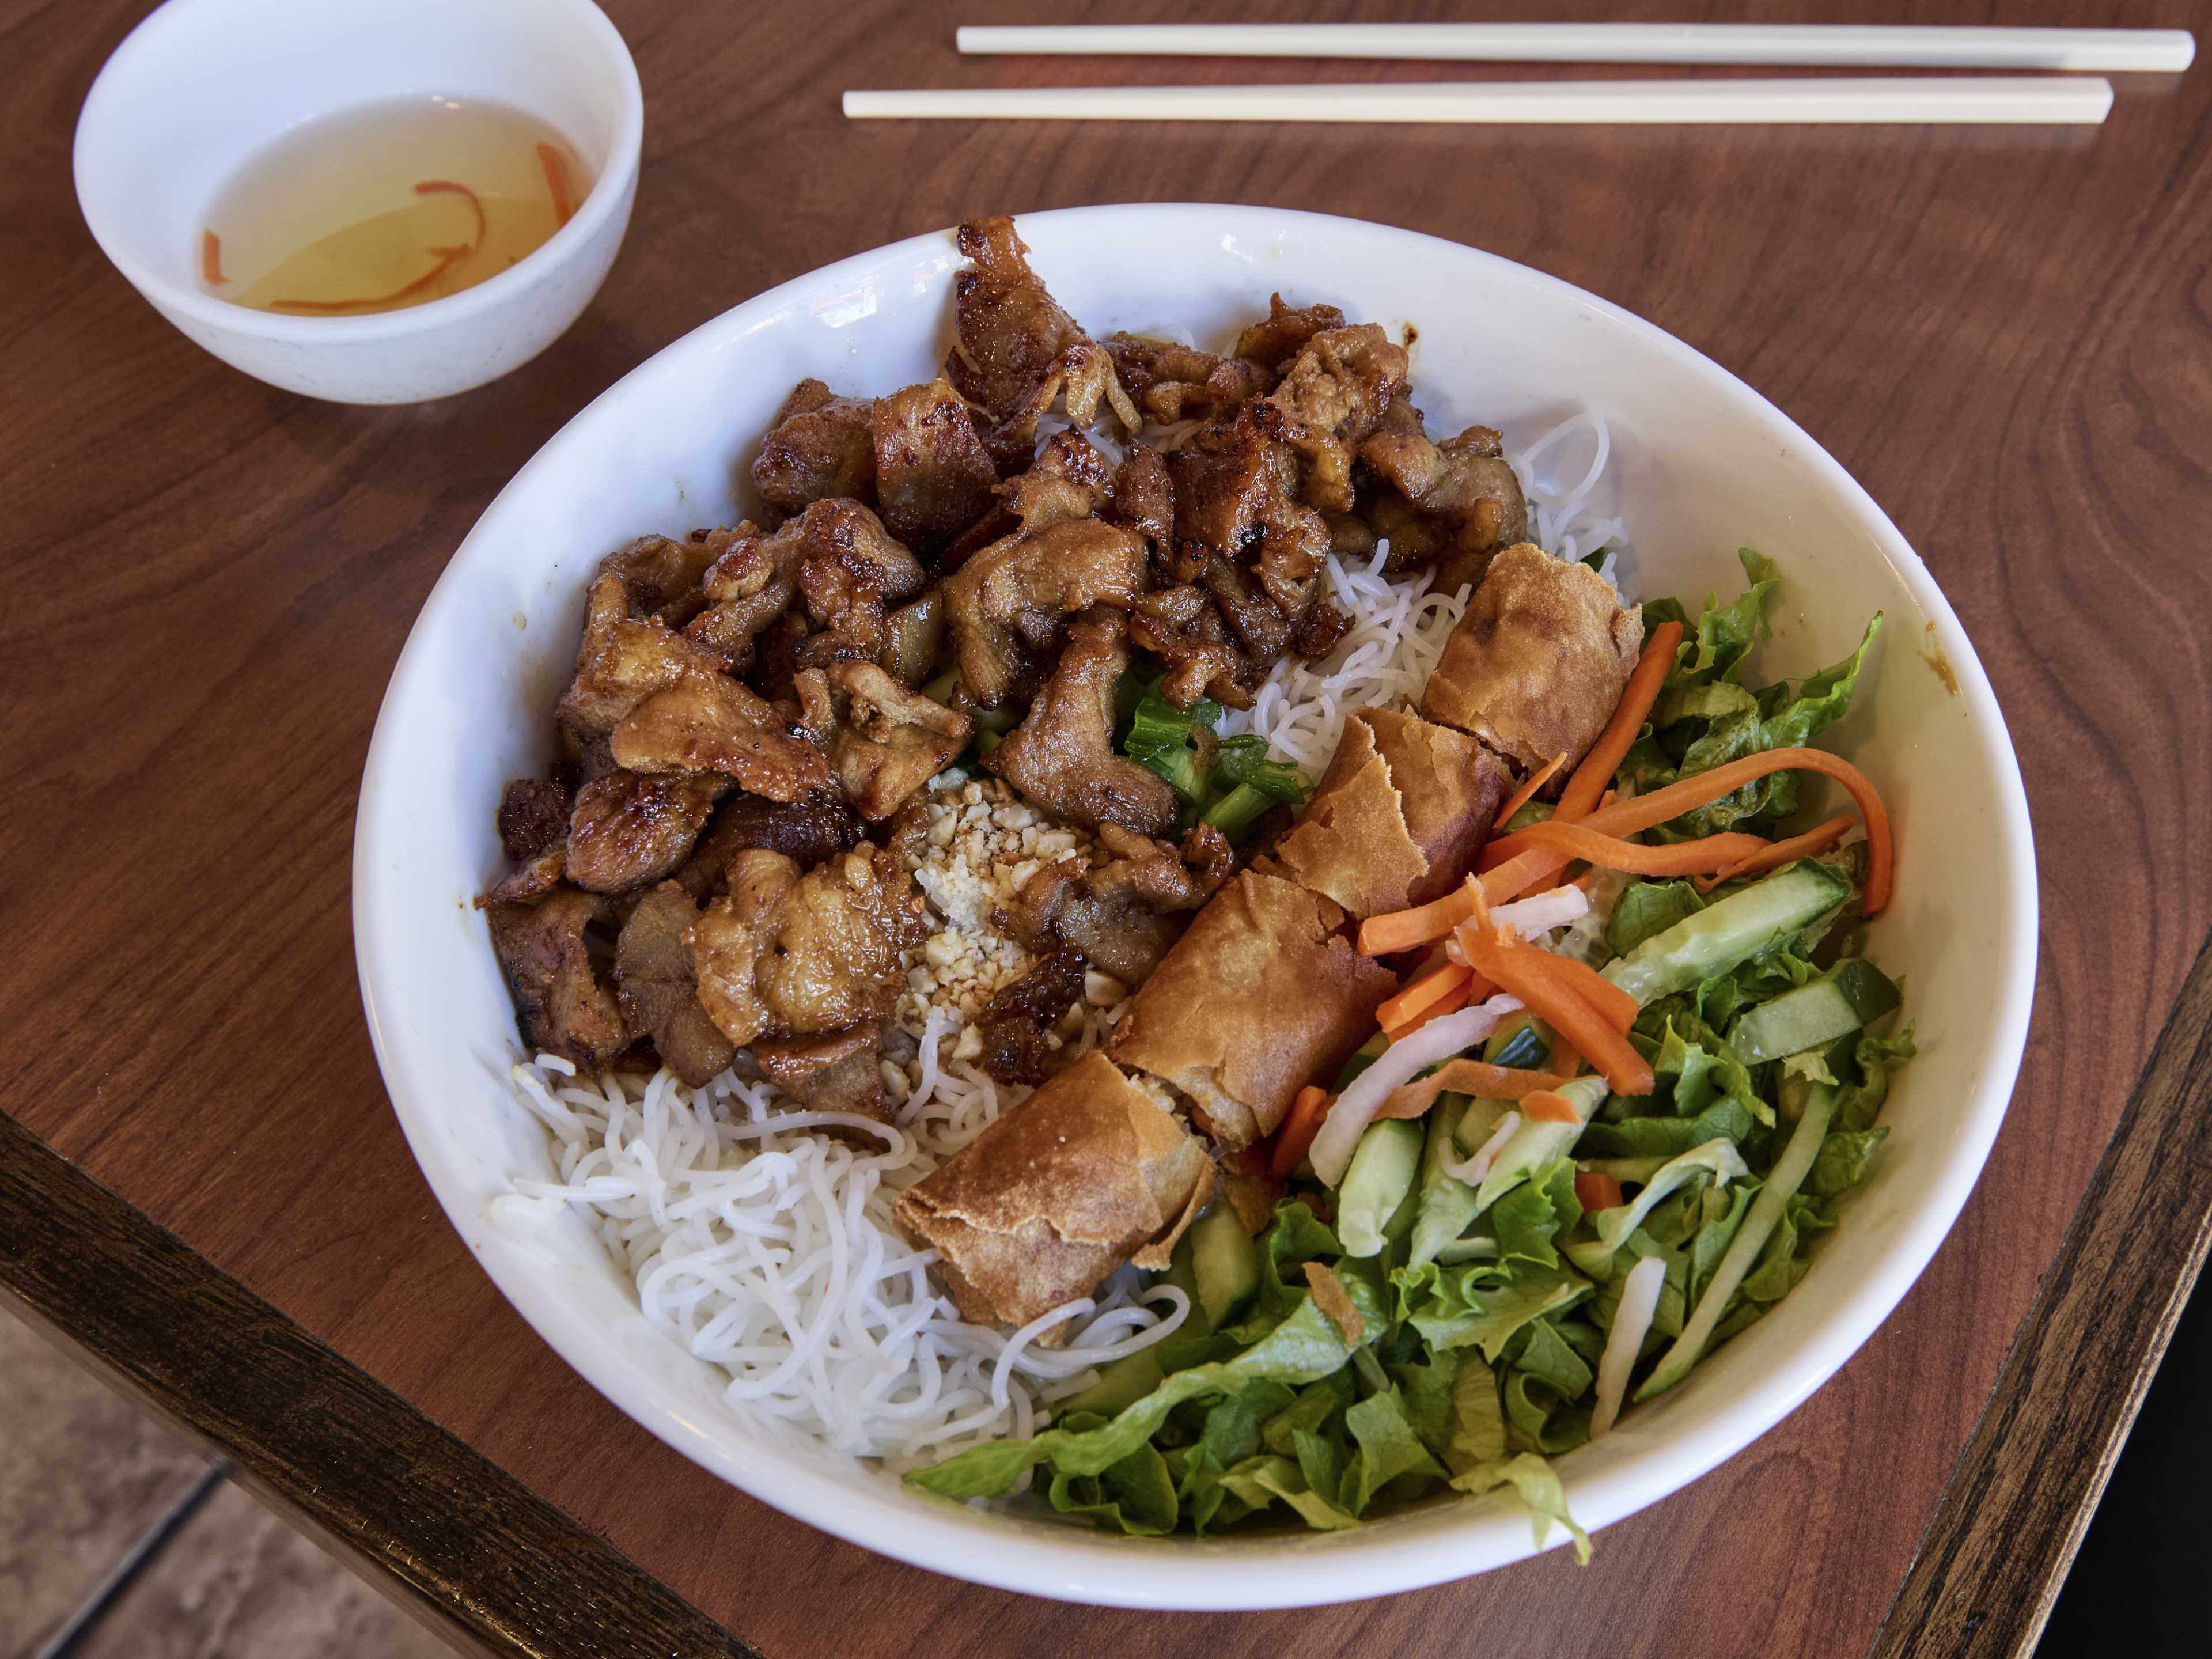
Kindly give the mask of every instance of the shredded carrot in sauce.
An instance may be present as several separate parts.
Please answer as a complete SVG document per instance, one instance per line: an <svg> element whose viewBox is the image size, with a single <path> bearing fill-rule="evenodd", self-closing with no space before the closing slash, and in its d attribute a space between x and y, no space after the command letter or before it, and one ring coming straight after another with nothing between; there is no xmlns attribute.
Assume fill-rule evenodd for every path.
<svg viewBox="0 0 2212 1659"><path fill-rule="evenodd" d="M558 151L550 143L540 142L535 147L547 182L556 220L556 228L566 224L573 216L574 207L564 163Z"/></svg>
<svg viewBox="0 0 2212 1659"><path fill-rule="evenodd" d="M202 246L203 277L205 283L211 286L226 284L227 279L222 275L220 238L211 230L204 230Z"/></svg>
<svg viewBox="0 0 2212 1659"><path fill-rule="evenodd" d="M466 245L433 246L426 250L436 262L431 270L401 288L385 295L335 301L278 300L270 302L270 309L312 314L342 314L368 307L384 306L410 296L434 284L455 264L477 252L487 232L488 223L481 198L467 185L447 180L424 180L413 186L416 195L450 193L464 196L473 210L477 227L474 239Z"/></svg>

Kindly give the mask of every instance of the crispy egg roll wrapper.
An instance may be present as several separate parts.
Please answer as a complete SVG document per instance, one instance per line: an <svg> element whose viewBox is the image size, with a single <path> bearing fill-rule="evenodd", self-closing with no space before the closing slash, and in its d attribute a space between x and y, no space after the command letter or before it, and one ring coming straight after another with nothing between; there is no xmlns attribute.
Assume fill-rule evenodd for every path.
<svg viewBox="0 0 2212 1659"><path fill-rule="evenodd" d="M1024 1324L1091 1291L1125 1261L1164 1269L1172 1244L1213 1194L1215 1169L1203 1142L1189 1133L1159 1091L1127 1078L1101 1052L1094 1051L1049 1080L892 1204L894 1217L912 1241L940 1252L939 1273L965 1320L979 1323ZM1064 1325L1038 1337L1048 1346L1064 1339Z"/></svg>
<svg viewBox="0 0 2212 1659"><path fill-rule="evenodd" d="M1394 974L1358 953L1345 932L1347 914L1334 901L1273 875L1249 869L1215 895L1133 998L1107 1049L1117 1063L1164 1082L1187 1097L1204 1128L1226 1150L1247 1146L1278 1128L1302 1085L1330 1082L1345 1060L1375 1030L1376 1008L1397 987Z"/></svg>
<svg viewBox="0 0 2212 1659"><path fill-rule="evenodd" d="M1510 781L1507 766L1474 738L1406 713L1367 708L1348 717L1338 749L1303 817L1278 846L1271 870L1333 900L1357 920L1406 908L1443 895L1465 876L1486 836Z"/></svg>
<svg viewBox="0 0 2212 1659"><path fill-rule="evenodd" d="M1473 734L1523 769L1536 769L1563 752L1567 758L1553 793L1602 730L1619 701L1644 643L1640 606L1624 610L1612 586L1582 564L1556 559L1524 542L1498 554L1446 644L1419 709L1422 716Z"/></svg>

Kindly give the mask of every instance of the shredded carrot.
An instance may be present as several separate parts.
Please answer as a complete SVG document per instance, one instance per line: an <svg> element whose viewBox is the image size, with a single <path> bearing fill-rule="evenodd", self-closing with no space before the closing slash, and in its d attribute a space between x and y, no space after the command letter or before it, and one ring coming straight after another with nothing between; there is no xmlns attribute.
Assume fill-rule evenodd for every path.
<svg viewBox="0 0 2212 1659"><path fill-rule="evenodd" d="M1893 884L1894 854L1891 825L1877 790L1863 772L1836 755L1807 747L1766 750L1686 777L1649 794L1633 797L1594 811L1580 822L1587 828L1614 837L1639 832L1703 805L1771 773L1786 770L1810 770L1837 780L1850 795L1867 826L1870 865L1862 908L1870 917L1887 905ZM1486 896L1493 902L1504 902L1547 878L1572 861L1569 855L1534 846L1522 831L1502 839L1511 856L1480 878Z"/></svg>
<svg viewBox="0 0 2212 1659"><path fill-rule="evenodd" d="M550 143L539 142L535 148L546 179L556 220L556 228L566 224L573 216L574 208L564 163L558 151Z"/></svg>
<svg viewBox="0 0 2212 1659"><path fill-rule="evenodd" d="M1626 1095L1649 1095L1656 1085L1652 1068L1614 1024L1610 1012L1601 1012L1581 994L1577 981L1554 967L1568 960L1533 946L1508 945L1486 930L1468 929L1459 936L1475 968L1515 997L1589 1060L1615 1091Z"/></svg>
<svg viewBox="0 0 2212 1659"><path fill-rule="evenodd" d="M1579 1125L1583 1120L1573 1104L1557 1092L1545 1091L1532 1094L1522 1098L1518 1106L1526 1121Z"/></svg>
<svg viewBox="0 0 2212 1659"><path fill-rule="evenodd" d="M1601 834L1584 823L1563 822L1554 819L1530 825L1521 833L1533 846L1567 854L1571 859L1638 876L1671 877L1717 871L1756 857L1768 850L1771 843L1752 834L1731 831L1674 844L1648 846Z"/></svg>
<svg viewBox="0 0 2212 1659"><path fill-rule="evenodd" d="M472 209L477 226L474 240L466 245L433 246L426 250L436 261L432 269L414 281L388 294L337 301L280 300L270 301L271 309L314 314L340 314L373 307L387 305L434 285L451 267L477 252L487 233L488 222L482 202L475 191L454 181L433 179L418 182L413 188L418 195L449 193L465 196Z"/></svg>
<svg viewBox="0 0 2212 1659"><path fill-rule="evenodd" d="M1440 1094L1450 1091L1492 1100L1519 1100L1534 1094L1555 1091L1561 1079L1546 1072L1505 1067L1462 1057L1450 1061L1437 1072L1400 1086L1388 1096L1376 1114L1377 1117L1410 1119L1425 1115Z"/></svg>
<svg viewBox="0 0 2212 1659"><path fill-rule="evenodd" d="M1616 1030L1625 1033L1632 1024L1638 1010L1635 999L1584 963L1565 956L1536 947L1506 945L1503 948L1517 952L1532 951L1532 955L1516 954L1513 959L1522 971L1542 974L1577 996ZM1468 924L1456 934L1463 951L1474 957L1483 945L1472 936L1475 924Z"/></svg>
<svg viewBox="0 0 2212 1659"><path fill-rule="evenodd" d="M1358 950L1368 957L1389 954L1440 940L1474 914L1469 883L1428 903L1404 911L1370 917L1362 922L1358 939Z"/></svg>
<svg viewBox="0 0 2212 1659"><path fill-rule="evenodd" d="M1760 850L1738 863L1723 868L1711 876L1693 878L1699 891L1708 892L1724 882L1746 875L1762 872L1794 860L1828 850L1856 822L1850 816L1842 814L1801 835L1762 846Z"/></svg>
<svg viewBox="0 0 2212 1659"><path fill-rule="evenodd" d="M1578 820L1598 805L1601 795L1620 766L1657 699L1685 633L1681 623L1668 621L1653 630L1608 722L1563 791L1554 818L1565 823Z"/></svg>
<svg viewBox="0 0 2212 1659"><path fill-rule="evenodd" d="M1325 1118L1331 1098L1328 1091L1310 1085L1300 1091L1279 1129L1268 1169L1277 1179L1286 1178L1305 1157Z"/></svg>
<svg viewBox="0 0 2212 1659"><path fill-rule="evenodd" d="M1576 1196L1586 1212L1594 1212L1620 1206L1626 1201L1620 1182L1612 1176L1595 1171L1578 1171L1574 1177Z"/></svg>
<svg viewBox="0 0 2212 1659"><path fill-rule="evenodd" d="M1582 1056L1564 1039L1554 1034L1549 1066L1555 1076L1571 1079L1579 1073L1583 1063Z"/></svg>
<svg viewBox="0 0 2212 1659"><path fill-rule="evenodd" d="M227 280L221 272L220 239L212 230L204 230L202 248L204 280L210 285L224 285Z"/></svg>
<svg viewBox="0 0 2212 1659"><path fill-rule="evenodd" d="M1462 991L1473 971L1457 963L1449 963L1419 979L1382 1003L1376 1011L1378 1022L1384 1030L1394 1033L1441 1000L1457 991Z"/></svg>
<svg viewBox="0 0 2212 1659"><path fill-rule="evenodd" d="M1492 822L1501 824L1508 821L1565 763L1567 755L1563 751L1529 776L1496 811Z"/></svg>
<svg viewBox="0 0 2212 1659"><path fill-rule="evenodd" d="M1474 986L1486 983L1470 973L1468 980L1398 1027L1390 1029L1388 1033L1394 1042L1407 1037L1431 1021L1460 1011L1474 1000Z"/></svg>

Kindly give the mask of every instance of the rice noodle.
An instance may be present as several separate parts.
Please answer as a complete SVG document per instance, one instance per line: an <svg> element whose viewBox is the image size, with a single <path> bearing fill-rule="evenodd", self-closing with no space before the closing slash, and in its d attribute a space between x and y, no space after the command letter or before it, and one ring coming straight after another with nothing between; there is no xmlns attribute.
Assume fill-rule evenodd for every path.
<svg viewBox="0 0 2212 1659"><path fill-rule="evenodd" d="M1033 1434L1058 1403L1095 1382L1101 1368L1176 1333L1190 1312L1188 1295L1125 1268L1103 1286L1011 1334L967 1324L928 1279L937 1254L909 1246L890 1222L890 1200L958 1151L1030 1091L1001 1085L941 1048L961 1022L934 1006L924 1024L910 1091L890 1126L848 1114L791 1110L775 1087L725 1073L695 1090L667 1073L590 1078L550 1054L514 1067L517 1097L550 1131L559 1181L515 1180L525 1200L576 1206L630 1278L645 1316L721 1373L732 1407L897 1470L981 1439ZM1346 714L1360 707L1412 708L1469 597L1432 591L1431 574L1385 578L1386 543L1364 563L1328 559L1327 593L1353 624L1325 659L1278 661L1249 711L1229 711L1222 734L1255 733L1317 777L1334 752ZM1576 558L1619 540L1621 525L1595 505L1611 453L1603 421L1578 413L1510 458L1528 498L1531 538L1561 558ZM1098 1046L1129 1005L1087 1011L1074 1054ZM1425 1029L1486 1028L1515 1003L1496 999ZM1202 423L1192 421L1147 436L1170 447ZM1039 1334L1064 1332L1062 1346L1039 1347Z"/></svg>

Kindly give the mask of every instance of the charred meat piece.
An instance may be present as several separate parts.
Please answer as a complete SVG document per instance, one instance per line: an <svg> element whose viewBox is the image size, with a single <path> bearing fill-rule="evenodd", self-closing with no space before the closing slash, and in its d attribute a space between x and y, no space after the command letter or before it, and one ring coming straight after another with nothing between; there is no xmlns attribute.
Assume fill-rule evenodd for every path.
<svg viewBox="0 0 2212 1659"><path fill-rule="evenodd" d="M931 561L995 506L994 490L1000 474L960 397L945 380L903 389L878 401L872 417L879 508L890 534L926 563Z"/></svg>
<svg viewBox="0 0 2212 1659"><path fill-rule="evenodd" d="M617 764L639 773L720 772L757 794L783 801L796 800L830 784L827 760L819 748L789 730L789 722L749 688L723 674L698 672L646 701L616 727L611 743Z"/></svg>
<svg viewBox="0 0 2212 1659"><path fill-rule="evenodd" d="M523 902L537 900L562 884L567 878L565 823L563 837L530 858L474 902L480 909L498 903Z"/></svg>
<svg viewBox="0 0 2212 1659"><path fill-rule="evenodd" d="M599 980L591 961L584 931L598 913L600 901L589 894L564 889L535 904L495 904L486 911L495 952L515 997L524 1043L531 1051L555 1054L579 1066L589 1066L621 1050L630 1037L614 994Z"/></svg>
<svg viewBox="0 0 2212 1659"><path fill-rule="evenodd" d="M898 603L921 592L927 577L912 555L890 536L877 514L854 501L815 502L786 529L799 532L801 550L797 583L812 621L842 634L866 653L881 650L888 636L884 612L884 602Z"/></svg>
<svg viewBox="0 0 2212 1659"><path fill-rule="evenodd" d="M708 605L684 626L685 638L714 656L729 672L742 672L753 663L756 637L784 615L795 596L804 534L787 526L774 534L763 534L748 521L733 529L713 532L709 544L720 550L700 584Z"/></svg>
<svg viewBox="0 0 2212 1659"><path fill-rule="evenodd" d="M1111 477L1103 514L1109 521L1144 535L1157 565L1166 572L1174 543L1175 508L1174 483L1166 461L1158 450L1141 442L1131 444L1122 462Z"/></svg>
<svg viewBox="0 0 2212 1659"><path fill-rule="evenodd" d="M1209 557L1200 575L1201 583L1245 651L1255 659L1268 662L1282 654L1289 641L1291 617L1273 603L1269 595L1255 585L1244 571L1218 554Z"/></svg>
<svg viewBox="0 0 2212 1659"><path fill-rule="evenodd" d="M1297 616L1310 602L1332 539L1326 519L1297 499L1299 472L1296 457L1286 445L1269 434L1255 412L1268 405L1255 402L1235 422L1207 428L1172 457L1177 544L1176 574L1182 581L1201 578L1212 558L1255 571L1268 604L1288 616ZM1258 654L1272 657L1281 651L1270 629L1250 635L1226 599L1223 605L1231 624Z"/></svg>
<svg viewBox="0 0 2212 1659"><path fill-rule="evenodd" d="M765 503L781 511L797 513L816 501L845 497L869 503L875 499L876 461L872 425L873 400L837 397L818 379L799 381L778 413L750 469L755 486Z"/></svg>
<svg viewBox="0 0 2212 1659"><path fill-rule="evenodd" d="M986 765L1059 820L1093 829L1109 822L1144 834L1155 834L1172 823L1176 807L1175 792L1164 778L1114 751L1116 685L1129 665L1123 618L1103 609L1074 623L1053 676L1020 726L986 757Z"/></svg>
<svg viewBox="0 0 2212 1659"><path fill-rule="evenodd" d="M1104 340L1121 385L1147 416L1163 424L1220 415L1249 398L1263 394L1273 388L1274 375L1259 363L1239 357L1222 357L1178 343L1127 333L1116 333Z"/></svg>
<svg viewBox="0 0 2212 1659"><path fill-rule="evenodd" d="M1360 446L1359 458L1436 525L1437 586L1445 592L1481 579L1494 552L1525 539L1528 522L1525 496L1510 465L1503 459L1501 434L1491 428L1474 427L1440 444L1431 441L1420 427L1419 416L1401 395L1383 425ZM1399 543L1394 537L1390 565L1401 568ZM1400 410L1412 411L1409 426Z"/></svg>
<svg viewBox="0 0 2212 1659"><path fill-rule="evenodd" d="M1072 427L1087 429L1097 420L1101 402L1109 405L1127 432L1134 433L1140 422L1139 413L1119 383L1110 356L1103 346L1086 341L1070 346L1056 359L1026 403L984 435L985 446L1003 476L1027 470L1035 453L1037 428L1058 401Z"/></svg>
<svg viewBox="0 0 2212 1659"><path fill-rule="evenodd" d="M714 804L732 787L727 779L710 775L652 776L621 769L584 785L578 792L566 846L568 878L589 892L619 892L666 878L684 863Z"/></svg>
<svg viewBox="0 0 2212 1659"><path fill-rule="evenodd" d="M1125 611L1148 586L1148 562L1141 537L1094 519L1082 518L1023 529L980 552L945 581L945 591L955 650L967 690L980 706L995 708L1007 697L1024 668L1024 652L1046 653L1056 641L1064 617L1099 605Z"/></svg>
<svg viewBox="0 0 2212 1659"><path fill-rule="evenodd" d="M1278 372L1300 352L1316 335L1345 327L1346 319L1340 308L1324 304L1293 309L1285 306L1279 293L1271 295L1269 317L1244 329L1237 342L1235 355Z"/></svg>
<svg viewBox="0 0 2212 1659"><path fill-rule="evenodd" d="M959 252L972 263L955 276L955 344L945 362L945 373L959 395L982 410L994 424L1002 422L1028 404L1036 388L1067 349L1087 339L1073 319L1053 300L1031 267L1011 217L998 216L963 223L957 232Z"/></svg>
<svg viewBox="0 0 2212 1659"><path fill-rule="evenodd" d="M1052 1029L1084 995L1085 963L1080 951L1064 946L1046 956L1021 977L1001 988L991 999L977 1021L983 1051L978 1064L986 1073L1000 1083L1041 1084L1048 1072L1050 1059L1060 1046L1048 1040Z"/></svg>
<svg viewBox="0 0 2212 1659"><path fill-rule="evenodd" d="M1110 825L1100 832L1115 857L1105 865L1085 870L1077 860L1064 860L1032 876L1011 908L998 912L997 925L1039 954L1060 947L1072 948L1100 970L1131 986L1143 984L1182 933L1187 913L1200 907L1230 876L1235 857L1224 837L1211 826L1195 826L1179 850Z"/></svg>
<svg viewBox="0 0 2212 1659"><path fill-rule="evenodd" d="M642 894L622 929L617 943L615 973L621 1005L629 1029L649 1035L662 1060L688 1085L700 1086L730 1066L735 1048L710 1019L698 999L696 967L688 936L699 915L691 897L678 883L669 880Z"/></svg>
<svg viewBox="0 0 2212 1659"><path fill-rule="evenodd" d="M626 584L632 615L649 615L672 628L681 628L707 604L700 585L702 575L716 557L720 549L709 538L714 532L696 532L690 539L681 541L654 534L640 538L603 559L597 574L619 574Z"/></svg>
<svg viewBox="0 0 2212 1659"><path fill-rule="evenodd" d="M675 877L696 902L702 902L723 888L727 870L738 853L757 848L784 854L802 868L811 868L856 845L865 836L862 823L833 792L826 792L787 804L740 792L721 805L693 854Z"/></svg>
<svg viewBox="0 0 2212 1659"><path fill-rule="evenodd" d="M729 865L727 893L708 907L691 933L702 1003L732 1042L746 1045L763 1035L817 1035L889 1017L902 982L900 954L918 945L926 931L921 896L897 858L882 847L865 846L832 858L800 878L790 859L762 849L742 852Z"/></svg>
<svg viewBox="0 0 2212 1659"><path fill-rule="evenodd" d="M820 1036L761 1039L752 1045L751 1054L761 1072L800 1106L811 1110L851 1113L888 1121L894 1109L885 1093L881 1070L882 1030L876 1024L863 1024L842 1032Z"/></svg>
<svg viewBox="0 0 2212 1659"><path fill-rule="evenodd" d="M1357 447L1376 430L1389 406L1406 384L1409 362L1405 349L1389 342L1378 325L1365 324L1316 333L1294 358L1276 390L1253 406L1269 434L1284 441L1304 458L1308 468L1302 495L1307 504L1326 510L1349 511L1355 503L1351 469Z"/></svg>
<svg viewBox="0 0 2212 1659"><path fill-rule="evenodd" d="M1187 708L1200 696L1208 696L1233 707L1249 708L1254 699L1246 682L1256 678L1254 665L1231 641L1219 611L1207 591L1196 586L1184 585L1157 591L1139 598L1130 616L1130 637L1138 646L1164 659L1168 665L1159 683L1159 694L1179 708Z"/></svg>
<svg viewBox="0 0 2212 1659"><path fill-rule="evenodd" d="M876 659L877 664L912 690L931 679L946 635L946 611L941 590L933 586L910 603L890 613L885 619L884 642Z"/></svg>
<svg viewBox="0 0 2212 1659"><path fill-rule="evenodd" d="M861 817L872 822L885 819L964 749L975 729L972 716L910 691L872 662L841 663L829 673L838 710L838 730L831 749L831 767L845 795Z"/></svg>
<svg viewBox="0 0 2212 1659"><path fill-rule="evenodd" d="M520 862L541 854L566 835L572 803L569 787L556 780L516 779L507 784L498 811L497 824L503 849L509 860Z"/></svg>
<svg viewBox="0 0 2212 1659"><path fill-rule="evenodd" d="M720 659L650 616L634 616L628 586L619 574L611 572L596 578L589 591L585 628L574 678L556 709L556 722L570 759L580 759L593 739L606 738L627 716L652 696L692 677L719 672Z"/></svg>

